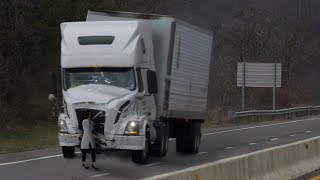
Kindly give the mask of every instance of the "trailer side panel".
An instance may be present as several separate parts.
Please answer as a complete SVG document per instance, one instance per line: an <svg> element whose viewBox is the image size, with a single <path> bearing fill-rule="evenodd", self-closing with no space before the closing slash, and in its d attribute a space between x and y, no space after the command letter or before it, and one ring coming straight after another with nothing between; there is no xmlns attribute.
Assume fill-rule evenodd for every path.
<svg viewBox="0 0 320 180"><path fill-rule="evenodd" d="M185 23L179 23L179 20L176 25L171 73L171 81L169 99L168 116L173 118L194 119L205 119L207 115L207 104L208 86L210 65L212 46L212 34L201 31L199 29Z"/></svg>

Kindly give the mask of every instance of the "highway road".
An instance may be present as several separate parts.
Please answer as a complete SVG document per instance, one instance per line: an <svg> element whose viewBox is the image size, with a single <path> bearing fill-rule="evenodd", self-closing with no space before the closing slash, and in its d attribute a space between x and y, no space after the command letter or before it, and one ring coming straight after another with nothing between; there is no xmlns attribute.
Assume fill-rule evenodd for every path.
<svg viewBox="0 0 320 180"><path fill-rule="evenodd" d="M70 160L62 158L60 148L54 149L4 155L0 156L0 180L30 179L37 180L86 179L139 179L182 169L189 167L206 163L255 151L301 140L313 137L320 135L320 116L316 116L292 121L281 121L255 124L224 128L210 129L204 129L203 132L202 142L199 154L195 155L188 155L180 154L175 152L175 140L170 140L169 150L168 155L164 158L151 157L149 163L145 165L137 165L131 162L131 155L127 152L108 152L98 155L97 160L97 164L100 168L97 172L92 169L86 170L82 168L81 163L80 154L77 154L76 158Z"/></svg>

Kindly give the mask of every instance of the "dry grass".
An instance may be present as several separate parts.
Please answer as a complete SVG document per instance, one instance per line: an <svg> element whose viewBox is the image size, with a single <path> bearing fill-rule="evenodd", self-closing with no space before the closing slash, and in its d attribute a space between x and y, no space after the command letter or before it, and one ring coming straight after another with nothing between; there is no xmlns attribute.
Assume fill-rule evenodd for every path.
<svg viewBox="0 0 320 180"><path fill-rule="evenodd" d="M214 109L210 109L208 112L208 117L209 117L207 121L205 122L204 127L210 128L225 127L235 125L228 120L227 113L224 109L220 108L216 108Z"/></svg>
<svg viewBox="0 0 320 180"><path fill-rule="evenodd" d="M0 154L19 152L47 148L57 146L58 143L57 136L58 129L56 123L49 122L51 123L31 124L18 124L13 128L4 130L0 132Z"/></svg>

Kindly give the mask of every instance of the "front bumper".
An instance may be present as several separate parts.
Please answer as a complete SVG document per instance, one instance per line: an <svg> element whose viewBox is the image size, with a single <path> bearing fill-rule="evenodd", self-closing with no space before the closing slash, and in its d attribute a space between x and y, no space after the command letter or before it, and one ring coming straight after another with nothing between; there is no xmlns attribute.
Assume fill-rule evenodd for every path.
<svg viewBox="0 0 320 180"><path fill-rule="evenodd" d="M130 150L140 150L144 149L145 145L145 136L129 136L119 135L115 135L112 140L106 140L102 139L101 141L105 142L107 144L100 144L100 148L103 149L111 149ZM59 144L61 146L79 146L81 142L80 141L79 136L80 138L80 134L72 134L60 133L58 134Z"/></svg>
<svg viewBox="0 0 320 180"><path fill-rule="evenodd" d="M108 145L100 145L101 149L113 149L130 150L140 150L144 149L145 145L145 136L131 136L115 135L111 141L106 141L106 144Z"/></svg>
<svg viewBox="0 0 320 180"><path fill-rule="evenodd" d="M59 145L62 146L79 146L80 144L80 138L79 140L80 134L73 134L63 133L59 133L58 135Z"/></svg>

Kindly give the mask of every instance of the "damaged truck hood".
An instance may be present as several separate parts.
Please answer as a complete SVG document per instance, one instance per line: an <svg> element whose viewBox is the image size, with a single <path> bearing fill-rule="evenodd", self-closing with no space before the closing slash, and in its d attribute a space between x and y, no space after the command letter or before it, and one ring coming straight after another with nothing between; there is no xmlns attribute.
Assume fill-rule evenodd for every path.
<svg viewBox="0 0 320 180"><path fill-rule="evenodd" d="M68 89L66 92L66 97L71 104L78 103L82 103L86 102L91 103L108 103L112 100L126 95L130 93L132 91L123 88L119 88L114 86L104 85L100 85L91 84L87 85L83 85Z"/></svg>

